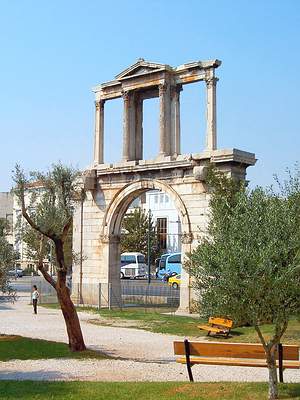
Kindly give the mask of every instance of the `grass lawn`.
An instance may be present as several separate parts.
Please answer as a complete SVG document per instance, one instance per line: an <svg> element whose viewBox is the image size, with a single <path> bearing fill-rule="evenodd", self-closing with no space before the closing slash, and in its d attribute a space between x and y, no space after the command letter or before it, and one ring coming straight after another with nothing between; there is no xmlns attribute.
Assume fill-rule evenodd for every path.
<svg viewBox="0 0 300 400"><path fill-rule="evenodd" d="M193 399L202 400L214 400L218 399L227 400L262 400L267 399L267 384L261 383L180 383L164 382L166 383L139 383L73 382L51 382L17 381L0 381L0 386L1 400L53 400L81 400L85 399L92 400L114 400L118 399L127 400L137 399L146 400L177 400L189 400ZM280 399L300 399L300 384L281 384L279 387Z"/></svg>
<svg viewBox="0 0 300 400"><path fill-rule="evenodd" d="M70 351L67 344L37 339L25 338L26 337L7 335L0 335L0 361L6 361L14 359L26 360L29 359L38 359L61 358L74 358L79 359L96 358L98 359L109 358L100 352L88 350L83 352L75 353Z"/></svg>
<svg viewBox="0 0 300 400"><path fill-rule="evenodd" d="M228 340L231 342L259 342L258 337L256 332L253 327L238 327L233 330L231 336ZM290 319L288 327L282 339L282 343L287 344L300 344L300 320L295 318ZM261 329L265 337L271 336L272 332L272 325L267 325L261 325Z"/></svg>
<svg viewBox="0 0 300 400"><path fill-rule="evenodd" d="M143 329L151 332L191 337L205 337L209 340L215 341L242 342L254 343L259 341L256 331L253 327L238 327L233 329L230 336L226 339L222 336L218 337L207 337L207 332L198 330L197 325L208 322L206 320L202 320L190 317L186 317L170 314L166 315L165 312L170 312L170 309L165 309L129 308L121 310L111 310L105 309L99 310L89 307L80 307L77 311L87 311L91 313L91 323L100 325ZM300 321L296 318L291 318L288 328L282 339L282 343L289 344L300 344ZM266 325L261 326L262 332L266 335L271 334L272 325ZM103 319L93 319L92 314L99 314ZM57 305L45 305L45 307L53 308L57 308Z"/></svg>
<svg viewBox="0 0 300 400"><path fill-rule="evenodd" d="M123 309L122 311L116 310L110 310L104 309L96 312L101 314L99 315L105 318L103 324L108 325L122 325L126 321L126 327L130 327L142 329L157 333L169 334L183 336L198 336L200 331L197 327L199 320L189 317L178 316L171 314L167 315L163 313L171 310L163 309L135 309L129 308L131 309ZM96 319L93 323L98 323Z"/></svg>

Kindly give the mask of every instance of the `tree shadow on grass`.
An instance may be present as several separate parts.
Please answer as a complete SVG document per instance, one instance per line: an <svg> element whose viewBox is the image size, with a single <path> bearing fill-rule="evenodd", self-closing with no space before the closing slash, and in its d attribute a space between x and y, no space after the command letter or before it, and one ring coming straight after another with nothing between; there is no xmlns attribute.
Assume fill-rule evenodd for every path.
<svg viewBox="0 0 300 400"><path fill-rule="evenodd" d="M227 336L223 334L219 334L217 333L204 336L205 338L209 340L218 339L223 339L225 342L228 338L229 339L236 337L242 336L246 333L239 331L230 331L229 335Z"/></svg>
<svg viewBox="0 0 300 400"><path fill-rule="evenodd" d="M280 384L279 386L280 390L279 391L280 394L279 399L300 399L300 384L294 384L288 383L290 384Z"/></svg>
<svg viewBox="0 0 300 400"><path fill-rule="evenodd" d="M53 380L58 379L63 379L63 375L56 371L47 371L48 379L54 381L36 381L36 373L41 371L34 371L36 372L25 373L17 380L9 379L10 373L6 375L8 380L0 380L0 384L1 400L26 400L30 399L47 400L50 398L57 399L63 399L70 395L70 389L68 386L68 382L62 381L58 382Z"/></svg>
<svg viewBox="0 0 300 400"><path fill-rule="evenodd" d="M245 333L241 331L236 330L232 330L229 335L229 337L237 337L245 335Z"/></svg>

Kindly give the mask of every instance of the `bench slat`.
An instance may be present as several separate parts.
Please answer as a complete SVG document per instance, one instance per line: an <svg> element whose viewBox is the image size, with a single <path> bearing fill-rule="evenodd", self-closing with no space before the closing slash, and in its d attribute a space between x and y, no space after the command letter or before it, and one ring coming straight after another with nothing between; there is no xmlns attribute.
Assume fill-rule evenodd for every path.
<svg viewBox="0 0 300 400"><path fill-rule="evenodd" d="M243 359L237 358L233 358L229 359L229 358L216 357L212 358L206 357L191 357L191 364L219 365L237 366L244 367L267 367L267 362L264 360L249 359L245 358ZM300 369L300 361L283 361L283 368L294 369ZM176 359L176 363L177 362L181 364L186 364L186 360L184 356ZM277 364L277 369L278 367L278 361Z"/></svg>
<svg viewBox="0 0 300 400"><path fill-rule="evenodd" d="M219 365L230 366L234 366L257 367L267 367L267 364L265 360L250 359L246 359L232 358L230 359L218 357L191 357L190 360L191 364ZM292 369L300 369L300 361L283 361L283 368ZM181 357L177 359L176 358L176 362L186 364L186 357ZM278 368L278 361L277 366Z"/></svg>
<svg viewBox="0 0 300 400"><path fill-rule="evenodd" d="M214 332L226 332L226 333L228 332L228 328L224 327L222 328L214 327L206 325L199 325L198 328L204 330Z"/></svg>
<svg viewBox="0 0 300 400"><path fill-rule="evenodd" d="M236 358L259 359L265 359L265 353L262 344L238 343L214 342L189 342L191 356L214 357L227 357ZM283 360L292 360L299 361L299 346L293 345L283 345ZM174 355L185 355L184 342L174 341Z"/></svg>
<svg viewBox="0 0 300 400"><path fill-rule="evenodd" d="M229 319L220 318L216 317L210 317L209 320L209 324L218 325L224 326L230 328L233 326L233 321Z"/></svg>

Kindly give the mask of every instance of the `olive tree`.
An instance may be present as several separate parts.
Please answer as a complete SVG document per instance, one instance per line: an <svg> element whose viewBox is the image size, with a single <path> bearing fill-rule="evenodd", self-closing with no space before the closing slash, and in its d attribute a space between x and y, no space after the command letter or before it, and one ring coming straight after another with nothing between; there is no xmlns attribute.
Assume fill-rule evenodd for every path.
<svg viewBox="0 0 300 400"><path fill-rule="evenodd" d="M69 252L68 240L72 225L74 205L78 196L75 183L79 172L60 164L52 166L51 170L45 173L33 172L27 178L18 165L15 169L14 174L15 187L14 192L18 199L21 207L22 215L25 221L24 234L24 239L28 245L33 257L37 260L37 267L47 282L55 289L65 322L69 341L69 346L72 351L83 351L85 346L79 320L66 280L69 266L67 260L67 256ZM49 274L44 266L44 260L52 244L55 251L56 279Z"/></svg>
<svg viewBox="0 0 300 400"><path fill-rule="evenodd" d="M189 268L199 294L200 309L203 315L217 315L230 317L237 322L241 321L253 325L264 348L269 374L269 400L278 398L276 362L276 349L288 325L289 317L299 311L300 302L300 175L298 169L295 174L282 184L277 192L271 189L257 188L251 191L237 182L212 172L207 180L211 188L210 219L207 235L200 242L198 246L190 255ZM273 324L273 332L271 336L263 336L261 325L267 322Z"/></svg>
<svg viewBox="0 0 300 400"><path fill-rule="evenodd" d="M9 295L13 300L14 296L14 291L10 287L9 283L8 270L12 268L14 264L16 256L12 246L10 245L5 236L7 228L8 228L7 223L5 219L0 218L0 291Z"/></svg>

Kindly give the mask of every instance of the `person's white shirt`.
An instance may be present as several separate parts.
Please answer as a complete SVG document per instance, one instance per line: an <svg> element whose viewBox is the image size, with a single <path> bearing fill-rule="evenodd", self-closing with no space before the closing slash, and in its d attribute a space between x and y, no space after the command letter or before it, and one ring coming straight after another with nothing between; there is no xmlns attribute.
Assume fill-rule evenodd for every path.
<svg viewBox="0 0 300 400"><path fill-rule="evenodd" d="M39 295L38 291L36 290L35 289L32 293L32 299L34 300L38 299Z"/></svg>

